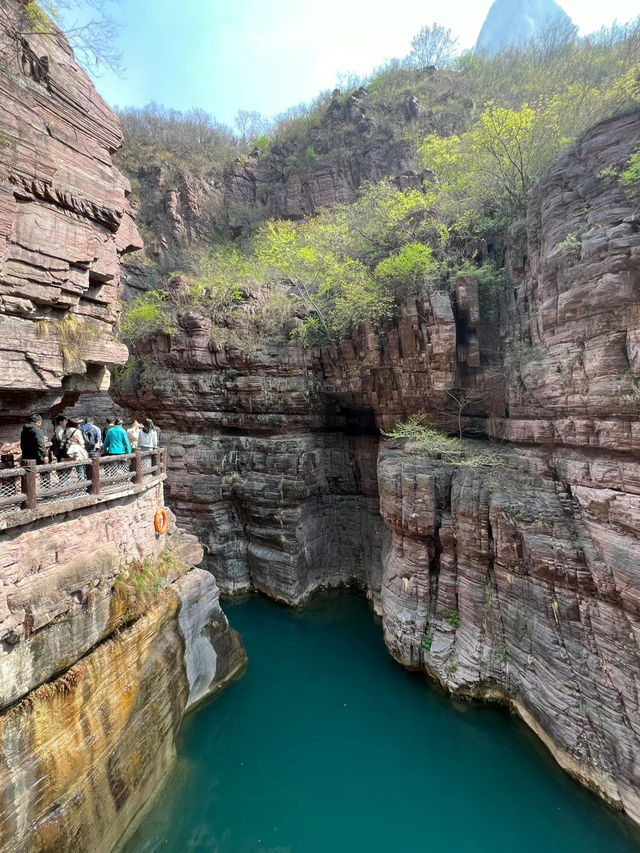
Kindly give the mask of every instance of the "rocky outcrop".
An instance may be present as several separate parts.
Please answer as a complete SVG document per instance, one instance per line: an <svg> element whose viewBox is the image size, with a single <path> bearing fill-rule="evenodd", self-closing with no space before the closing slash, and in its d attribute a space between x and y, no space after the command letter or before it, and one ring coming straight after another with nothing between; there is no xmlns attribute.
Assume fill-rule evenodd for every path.
<svg viewBox="0 0 640 853"><path fill-rule="evenodd" d="M0 368L0 432L6 434L32 409L51 409L76 399L82 390L108 389L111 368L126 361L126 348L114 336L121 256L142 245L128 204L129 183L112 164L111 156L123 141L118 120L98 96L87 76L76 66L70 48L62 36L32 34L33 26L20 26L25 4L11 0L2 14L15 22L15 30L28 32L23 44L13 42L14 33L0 33L7 68L0 74Z"/></svg>
<svg viewBox="0 0 640 853"><path fill-rule="evenodd" d="M0 542L0 743L0 825L3 851L46 849L111 850L167 772L175 751L175 738L184 713L191 705L222 688L244 665L245 653L238 635L230 629L219 603L219 591L212 574L193 567L202 560L202 547L172 522L165 536L155 534L154 511L164 503L161 482L139 494L80 509L5 531Z"/></svg>
<svg viewBox="0 0 640 853"><path fill-rule="evenodd" d="M570 18L555 0L495 0L488 13L478 38L475 49L479 53L493 56L501 50L511 47L523 47L551 29L570 32L575 29Z"/></svg>
<svg viewBox="0 0 640 853"><path fill-rule="evenodd" d="M171 522L165 535L154 530L154 513L164 505L162 466L132 482L103 466L100 491L88 495L85 467L25 474L33 488L31 508L20 511L21 472L5 472L0 499L0 849L5 853L33 850L111 851L166 775L175 751L175 738L186 709L222 688L245 663L243 644L222 613L215 577L196 567L204 555L198 541ZM112 367L126 362L128 352L114 334L119 308L121 257L141 244L128 203L129 185L110 160L122 140L118 119L100 99L60 33L36 35L22 0L7 0L1 12L0 56L0 438L16 439L26 415L38 409L46 421L87 391L98 395L108 389Z"/></svg>
<svg viewBox="0 0 640 853"><path fill-rule="evenodd" d="M296 605L319 587L350 583L365 588L382 618L386 644L403 666L427 671L453 692L510 702L568 770L639 822L637 666L640 488L637 454L638 308L640 301L640 238L638 213L615 179L601 176L605 166L624 164L640 139L640 114L634 113L598 125L546 175L533 195L526 224L513 229L506 242L510 285L499 294L484 292L470 276L408 308L397 323L376 329L362 327L336 349L304 352L295 348L247 354L209 340L207 322L190 319L179 336L158 338L139 350L135 374L117 388L118 399L133 410L148 412L168 431L170 499L181 522L204 540L208 561L229 591L251 587ZM424 414L434 427L448 432L467 431L501 452L493 464L454 465L412 445L381 443L374 468L378 432L413 414Z"/></svg>
<svg viewBox="0 0 640 853"><path fill-rule="evenodd" d="M640 822L640 779L635 758L638 752L638 580L640 487L638 462L620 456L616 461L595 451L525 448L510 450L498 469L457 468L428 457L416 447L382 446L378 466L382 518L394 534L392 546L385 554L381 595L385 641L394 657L409 668L426 670L453 692L508 701L544 740L561 765L636 820Z"/></svg>
<svg viewBox="0 0 640 853"><path fill-rule="evenodd" d="M347 94L336 90L318 109L307 130L282 136L275 144L250 150L228 163L212 163L209 171L189 167L188 163L132 166L131 155L122 159L136 188L137 216L145 237L145 256L128 259L124 278L131 295L156 283L159 277L177 269L191 269L195 253L209 250L222 236L239 236L246 227L268 218L301 219L337 202L352 203L362 185L391 177L399 186L419 188L430 173L419 171L412 145L397 131L418 121L425 134L439 127L445 132L458 132L471 105L465 103L446 114L446 105L460 97L456 81L444 74L426 86L433 103L427 104L410 92L396 104L371 96L363 86ZM415 72L415 80L407 79L407 86L426 87L420 71Z"/></svg>

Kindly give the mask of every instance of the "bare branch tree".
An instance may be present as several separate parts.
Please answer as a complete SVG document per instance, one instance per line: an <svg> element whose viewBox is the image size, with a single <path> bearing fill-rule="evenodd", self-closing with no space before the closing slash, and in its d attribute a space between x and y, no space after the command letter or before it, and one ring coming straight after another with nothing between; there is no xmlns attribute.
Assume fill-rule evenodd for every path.
<svg viewBox="0 0 640 853"><path fill-rule="evenodd" d="M109 13L108 7L119 0L58 0L55 4L51 2L36 3L31 0L5 0L0 6L0 62L5 71L14 72L20 68L25 50L30 50L30 42L36 37L46 40L56 38L62 32L71 46L78 61L88 73L97 74L106 69L119 72L121 68L121 55L117 45L118 26Z"/></svg>
<svg viewBox="0 0 640 853"><path fill-rule="evenodd" d="M452 64L457 54L457 38L453 36L452 30L435 23L430 26L424 26L413 38L411 44L412 50L407 59L408 65L419 68L434 66L438 68L447 68Z"/></svg>

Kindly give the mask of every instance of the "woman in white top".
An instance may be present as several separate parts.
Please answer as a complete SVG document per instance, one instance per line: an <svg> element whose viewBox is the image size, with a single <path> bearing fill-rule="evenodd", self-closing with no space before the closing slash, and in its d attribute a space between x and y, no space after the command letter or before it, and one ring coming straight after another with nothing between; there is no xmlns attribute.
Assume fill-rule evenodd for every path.
<svg viewBox="0 0 640 853"><path fill-rule="evenodd" d="M138 448L142 451L146 451L156 449L158 445L158 437L153 422L149 417L144 421L144 426L140 429L138 439Z"/></svg>
<svg viewBox="0 0 640 853"><path fill-rule="evenodd" d="M127 431L127 436L129 440L130 445L132 452L137 447L139 439L140 428L140 424L135 419L131 426Z"/></svg>
<svg viewBox="0 0 640 853"><path fill-rule="evenodd" d="M85 445L84 437L78 427L77 421L69 421L63 437L63 446L66 446L66 452L64 458L76 461L84 461L89 459L89 455Z"/></svg>

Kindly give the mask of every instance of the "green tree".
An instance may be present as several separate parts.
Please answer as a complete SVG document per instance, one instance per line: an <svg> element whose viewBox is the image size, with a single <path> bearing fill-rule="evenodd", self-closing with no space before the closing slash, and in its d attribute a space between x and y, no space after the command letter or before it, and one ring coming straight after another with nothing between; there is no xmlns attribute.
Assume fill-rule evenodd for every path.
<svg viewBox="0 0 640 853"><path fill-rule="evenodd" d="M410 242L401 247L398 251L378 263L374 272L375 278L386 285L396 296L405 295L417 295L426 284L437 264L433 256L433 251L431 247L422 243Z"/></svg>
<svg viewBox="0 0 640 853"><path fill-rule="evenodd" d="M433 133L424 139L419 151L423 165L436 173L436 183L433 193L433 200L445 220L454 221L460 231L476 225L485 226L486 217L504 221L519 216L524 212L529 192L534 182L568 141L557 135L552 113L538 113L526 103L518 111L502 107L489 102L473 126L463 135L443 138Z"/></svg>
<svg viewBox="0 0 640 853"><path fill-rule="evenodd" d="M289 284L291 297L299 302L304 319L295 334L303 343L336 342L352 324L375 320L390 310L390 298L378 288L365 264L360 260L349 256L345 250L348 240L348 235L341 220L333 221L327 217L316 219L301 225L285 221L267 223L258 233L255 256L258 263L272 279Z"/></svg>

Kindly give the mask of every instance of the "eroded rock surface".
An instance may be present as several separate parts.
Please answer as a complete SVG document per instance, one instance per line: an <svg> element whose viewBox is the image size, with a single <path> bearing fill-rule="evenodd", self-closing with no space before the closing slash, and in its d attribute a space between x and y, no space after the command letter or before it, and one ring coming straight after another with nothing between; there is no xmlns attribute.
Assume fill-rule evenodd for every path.
<svg viewBox="0 0 640 853"><path fill-rule="evenodd" d="M292 346L280 351L246 354L210 341L206 322L190 320L177 337L156 339L140 349L135 374L117 388L118 399L133 411L150 413L168 433L170 499L181 522L205 542L208 562L227 590L254 588L296 604L317 588L349 582L366 588L382 618L387 646L402 665L427 671L454 692L509 700L568 770L639 822L638 602L640 595L640 498L638 462L638 344L640 313L640 234L637 207L614 179L599 176L606 166L624 164L640 140L640 114L634 113L598 125L543 178L531 202L527 222L509 235L506 255L512 283L495 302L479 291L476 279L464 278L405 311L399 323L378 329L361 328L337 349L303 352ZM504 459L499 466L453 466L414 447L382 443L374 469L376 434L419 412L441 431L464 429L499 440ZM385 530L375 519L378 505Z"/></svg>
<svg viewBox="0 0 640 853"><path fill-rule="evenodd" d="M47 410L75 399L82 390L108 389L111 368L127 360L126 348L114 338L121 256L142 245L128 204L129 183L112 164L111 156L123 141L119 123L74 60L72 52L63 36L27 34L24 45L11 45L11 37L2 32L0 38L10 60L0 76L0 432L6 435L33 409ZM24 13L24 3L9 0L5 13L19 22ZM46 74L38 72L45 57Z"/></svg>
<svg viewBox="0 0 640 853"><path fill-rule="evenodd" d="M164 778L175 752L175 740L185 709L224 686L245 662L244 648L220 608L218 587L212 574L196 568L204 556L199 542L171 522L165 535L156 534L153 515L165 504L161 474L137 491L106 492L106 501L80 509L68 490L52 495L41 518L31 512L0 534L0 849L5 853L40 850L110 852ZM61 34L35 35L22 0L5 0L1 22L13 18L23 40L1 33L0 110L0 439L16 440L25 417L36 409L47 420L84 393L106 391L113 366L126 362L127 350L116 338L121 256L141 245L128 202L129 185L110 160L122 140L118 119L99 98ZM5 522L12 507L0 495L0 514Z"/></svg>

